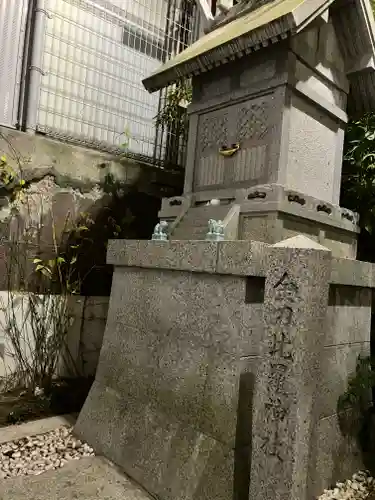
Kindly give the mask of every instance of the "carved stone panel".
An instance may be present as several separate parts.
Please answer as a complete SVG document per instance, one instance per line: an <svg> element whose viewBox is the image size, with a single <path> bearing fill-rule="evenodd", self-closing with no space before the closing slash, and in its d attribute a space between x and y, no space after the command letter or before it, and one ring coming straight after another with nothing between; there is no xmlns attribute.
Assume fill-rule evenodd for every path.
<svg viewBox="0 0 375 500"><path fill-rule="evenodd" d="M214 111L201 116L199 120L198 131L198 145L196 153L194 183L197 189L207 186L223 185L225 165L224 159L219 153L220 149L229 143L229 111L225 108L224 110Z"/></svg>
<svg viewBox="0 0 375 500"><path fill-rule="evenodd" d="M238 152L235 164L234 173L234 182L241 182L254 179L261 178L266 170L267 147L265 144L251 148L243 149Z"/></svg>
<svg viewBox="0 0 375 500"><path fill-rule="evenodd" d="M286 271L274 285L272 307L268 316L269 326L269 334L266 340L266 358L267 368L266 395L264 411L264 430L261 439L262 443L261 447L265 454L279 462L284 462L292 457L293 441L288 423L293 409L296 403L296 395L293 390L293 384L290 383L291 375L295 361L295 343L293 326L295 314L301 300L298 284Z"/></svg>
<svg viewBox="0 0 375 500"><path fill-rule="evenodd" d="M248 181L252 186L255 181L267 182L268 162L268 147L270 139L270 115L273 98L272 93L267 95L232 105L220 110L209 112L200 116L198 130L198 146L196 154L195 171L195 187L201 189L207 186L218 186L229 187L235 184L243 184ZM219 150L225 146L230 147L238 142L240 146L239 151L232 156L222 156Z"/></svg>
<svg viewBox="0 0 375 500"><path fill-rule="evenodd" d="M258 180L267 181L268 165L268 147L270 139L270 117L272 97L270 95L237 105L236 137L235 142L240 142L240 148L239 153L235 156L233 165L234 177L233 181L236 183Z"/></svg>
<svg viewBox="0 0 375 500"><path fill-rule="evenodd" d="M219 185L223 184L224 180L224 170L225 166L224 162L224 158L220 157L216 158L212 155L206 157L202 157L198 165L197 178L197 186L212 186Z"/></svg>
<svg viewBox="0 0 375 500"><path fill-rule="evenodd" d="M261 98L244 103L238 106L237 115L236 131L237 141L238 142L242 143L249 140L256 141L264 138L268 131L269 99L265 98Z"/></svg>
<svg viewBox="0 0 375 500"><path fill-rule="evenodd" d="M200 156L207 156L213 153L217 153L220 148L228 143L228 111L221 111L209 113L203 117L200 121L198 129L199 141L198 152Z"/></svg>

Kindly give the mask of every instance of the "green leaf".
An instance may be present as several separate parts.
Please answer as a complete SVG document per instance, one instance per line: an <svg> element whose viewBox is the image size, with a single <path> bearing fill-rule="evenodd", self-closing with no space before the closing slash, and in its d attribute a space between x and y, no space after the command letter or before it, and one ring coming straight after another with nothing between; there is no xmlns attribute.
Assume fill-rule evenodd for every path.
<svg viewBox="0 0 375 500"><path fill-rule="evenodd" d="M37 264L42 262L43 261L39 258L35 258L33 261L34 264Z"/></svg>
<svg viewBox="0 0 375 500"><path fill-rule="evenodd" d="M66 261L63 257L59 256L56 260L58 264L62 264L66 262Z"/></svg>
<svg viewBox="0 0 375 500"><path fill-rule="evenodd" d="M37 272L39 272L48 277L51 277L51 270L46 267L42 265L38 265L35 270Z"/></svg>
<svg viewBox="0 0 375 500"><path fill-rule="evenodd" d="M51 271L47 268L42 268L40 271L43 275L49 278L50 278L51 274Z"/></svg>
<svg viewBox="0 0 375 500"><path fill-rule="evenodd" d="M75 264L77 261L77 256L75 256L71 259L70 264Z"/></svg>

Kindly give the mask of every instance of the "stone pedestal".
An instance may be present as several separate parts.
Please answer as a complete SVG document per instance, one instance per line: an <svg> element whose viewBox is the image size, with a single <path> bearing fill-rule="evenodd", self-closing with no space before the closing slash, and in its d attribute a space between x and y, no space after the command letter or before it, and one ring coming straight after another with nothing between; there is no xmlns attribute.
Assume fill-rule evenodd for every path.
<svg viewBox="0 0 375 500"><path fill-rule="evenodd" d="M182 197L163 200L161 212L162 218L168 220L172 227L181 210L185 210L185 214L177 225L172 231L171 238L180 240L199 239L204 239L207 231L208 218L214 218L225 220L233 206L238 206L240 212L236 234L239 240L251 240L274 244L285 239L301 234L331 250L332 254L336 257L355 259L357 250L358 220L357 215L334 204L322 201L276 184L269 184L236 190L233 198L228 198L223 193L220 206L206 206L208 196L197 193L191 195L187 200Z"/></svg>
<svg viewBox="0 0 375 500"><path fill-rule="evenodd" d="M332 253L301 236L274 247L257 242L243 241L206 242L202 241L114 241L109 244L108 262L115 266L107 324L95 381L77 422L75 432L102 454L112 460L153 495L163 500L249 500L268 500L308 500L317 496L335 481L344 479L363 466L355 434L342 434L337 403L354 371L358 355L369 353L371 304L374 270L372 265L351 260L330 258Z"/></svg>

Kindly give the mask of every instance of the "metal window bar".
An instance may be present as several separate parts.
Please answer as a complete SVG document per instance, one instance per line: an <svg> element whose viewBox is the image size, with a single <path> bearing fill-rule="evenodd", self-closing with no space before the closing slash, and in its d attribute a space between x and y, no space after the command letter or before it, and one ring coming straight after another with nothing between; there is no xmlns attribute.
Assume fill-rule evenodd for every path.
<svg viewBox="0 0 375 500"><path fill-rule="evenodd" d="M198 34L198 23L199 21L197 8L194 0L169 0L168 5L168 10L165 29L164 54L164 61L181 52L197 38ZM163 164L165 168L172 169L184 167L186 154L186 143L187 139L186 134L181 134L180 129L180 122L183 118L186 120L184 108L177 110L175 123L168 126L160 125L157 128L155 147L155 157L156 161ZM174 87L168 87L162 91L160 96L159 113L162 107L167 105L168 94Z"/></svg>
<svg viewBox="0 0 375 500"><path fill-rule="evenodd" d="M187 46L192 41L194 7L187 10L186 3L192 0L58 0L44 0L44 8L47 13L41 64L40 90L37 101L36 131L64 140L115 153L124 152L123 144L128 142L125 153L141 160L162 165L170 154L173 131L156 131L155 118L160 107L160 93L150 94L142 87L142 79L157 69L161 63Z"/></svg>

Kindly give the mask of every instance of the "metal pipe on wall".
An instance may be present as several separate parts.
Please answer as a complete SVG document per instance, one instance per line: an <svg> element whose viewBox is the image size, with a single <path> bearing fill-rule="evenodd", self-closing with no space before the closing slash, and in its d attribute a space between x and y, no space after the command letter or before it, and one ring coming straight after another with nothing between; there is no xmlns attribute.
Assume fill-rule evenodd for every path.
<svg viewBox="0 0 375 500"><path fill-rule="evenodd" d="M43 75L42 65L45 35L46 31L46 23L49 15L46 9L46 0L32 0L32 8L30 20L30 34L28 52L27 68L25 80L25 84L23 104L22 129L34 134L37 129L37 120L40 95L41 79Z"/></svg>

